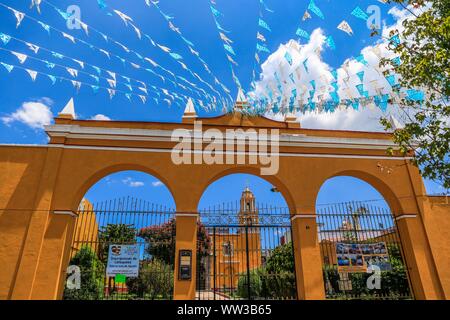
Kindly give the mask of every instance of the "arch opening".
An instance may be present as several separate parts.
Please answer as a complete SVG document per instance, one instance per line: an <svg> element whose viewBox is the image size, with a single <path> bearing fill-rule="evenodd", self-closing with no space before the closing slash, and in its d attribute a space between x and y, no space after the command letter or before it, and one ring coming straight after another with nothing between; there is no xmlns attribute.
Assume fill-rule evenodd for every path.
<svg viewBox="0 0 450 320"><path fill-rule="evenodd" d="M331 178L324 182L316 198L316 207L318 231L318 238L322 261L326 298L331 299L411 299L413 296L401 241L394 214L390 208L397 208L397 204L384 198L387 188L383 194L366 181L353 176L343 176L339 175Z"/></svg>
<svg viewBox="0 0 450 320"><path fill-rule="evenodd" d="M91 300L134 299L171 299L173 295L174 261L175 257L175 202L167 186L159 179L145 172L126 170L115 172L98 179L100 173L90 179L86 185L95 179L96 183L91 186L82 197L77 209L77 215L70 255L69 270L62 299ZM76 277L78 271L81 281L77 282Z"/></svg>
<svg viewBox="0 0 450 320"><path fill-rule="evenodd" d="M202 300L219 299L296 299L297 295L290 215L287 201L283 196L277 185L251 174L234 173L215 179L205 190L199 202L200 227L203 231L198 238L198 247L206 247L204 254L199 253L197 257L197 298ZM207 238L207 245L202 244Z"/></svg>

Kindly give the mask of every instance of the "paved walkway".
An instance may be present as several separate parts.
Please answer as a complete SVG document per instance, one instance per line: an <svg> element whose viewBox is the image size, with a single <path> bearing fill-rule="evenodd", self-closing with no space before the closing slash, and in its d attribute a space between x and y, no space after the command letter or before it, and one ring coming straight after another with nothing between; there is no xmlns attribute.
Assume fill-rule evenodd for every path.
<svg viewBox="0 0 450 320"><path fill-rule="evenodd" d="M196 300L214 300L214 292L210 290L202 290L196 292ZM231 299L227 297L222 294L220 294L216 292L215 296L215 300L229 300Z"/></svg>

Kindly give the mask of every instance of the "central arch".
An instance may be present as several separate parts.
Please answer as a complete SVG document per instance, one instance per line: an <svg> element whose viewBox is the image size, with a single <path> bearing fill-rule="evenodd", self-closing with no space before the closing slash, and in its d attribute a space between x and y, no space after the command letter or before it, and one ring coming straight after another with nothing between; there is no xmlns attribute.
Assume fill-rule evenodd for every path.
<svg viewBox="0 0 450 320"><path fill-rule="evenodd" d="M201 198L209 186L215 182L226 176L234 174L247 174L255 176L272 184L281 194L285 200L289 209L291 215L296 213L295 207L296 209L295 203L290 191L285 185L280 178L275 175L260 175L260 168L254 167L247 167L235 167L223 170L217 173L210 178L200 187L200 191L197 197L196 203L198 208Z"/></svg>
<svg viewBox="0 0 450 320"><path fill-rule="evenodd" d="M196 298L201 300L220 299L297 299L293 237L291 222L291 212L288 207L286 198L278 188L283 188L283 184L278 179L265 179L257 175L249 174L250 170L241 168L240 170L226 170L215 176L203 193L198 207L201 229L205 230L198 239L198 248L207 247L203 244L205 235L210 245L205 254L199 253L197 257L197 271Z"/></svg>

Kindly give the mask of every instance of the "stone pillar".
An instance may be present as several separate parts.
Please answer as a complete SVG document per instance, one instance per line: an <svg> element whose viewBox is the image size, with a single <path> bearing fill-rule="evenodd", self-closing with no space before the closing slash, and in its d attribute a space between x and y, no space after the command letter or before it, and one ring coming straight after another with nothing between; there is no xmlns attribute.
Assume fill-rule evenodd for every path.
<svg viewBox="0 0 450 320"><path fill-rule="evenodd" d="M445 299L444 295L434 263L434 261L425 231L421 217L417 214L404 214L396 217L397 225L399 232L406 263L408 267L410 279L415 299L424 300L428 300Z"/></svg>
<svg viewBox="0 0 450 320"><path fill-rule="evenodd" d="M322 269L322 265L319 242L318 241L318 232L315 214L298 214L292 216L292 238L294 247L295 261L295 266L297 285L297 291L298 299L303 300L320 300L325 299L325 293Z"/></svg>
<svg viewBox="0 0 450 320"><path fill-rule="evenodd" d="M176 243L175 247L176 251L175 256L174 290L174 300L194 300L196 292L196 270L197 258L196 260L197 252L197 229L198 213L186 213L178 212L176 215ZM180 250L192 250L192 259L191 280L179 280L179 254Z"/></svg>

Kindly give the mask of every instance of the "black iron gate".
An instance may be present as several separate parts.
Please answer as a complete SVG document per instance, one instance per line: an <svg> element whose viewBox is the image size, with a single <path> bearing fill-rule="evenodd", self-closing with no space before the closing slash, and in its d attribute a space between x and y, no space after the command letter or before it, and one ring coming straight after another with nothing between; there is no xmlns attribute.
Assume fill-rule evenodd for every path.
<svg viewBox="0 0 450 320"><path fill-rule="evenodd" d="M200 221L198 236L197 289L196 298L200 300L262 299L296 299L297 295L293 247L291 239L291 227L289 210L285 208L274 207L252 204L245 208L242 203L226 204L208 208L200 211Z"/></svg>
<svg viewBox="0 0 450 320"><path fill-rule="evenodd" d="M413 297L399 234L394 217L387 207L369 202L350 202L337 204L318 206L317 213L320 246L323 264L323 269L326 297L330 299L412 299Z"/></svg>
<svg viewBox="0 0 450 320"><path fill-rule="evenodd" d="M144 201L128 197L92 204L87 200L83 198L79 208L70 258L68 273L63 299L89 300L130 299L171 299L173 295L174 262L175 250L175 227L174 210ZM108 262L113 255L122 260L121 252L130 256L135 257L134 268L136 275L117 273L121 271L108 268L113 264Z"/></svg>

